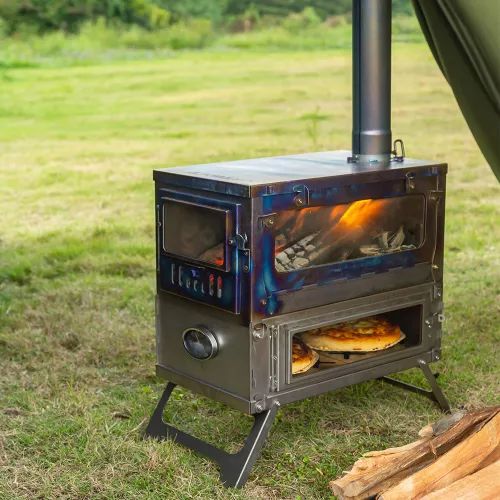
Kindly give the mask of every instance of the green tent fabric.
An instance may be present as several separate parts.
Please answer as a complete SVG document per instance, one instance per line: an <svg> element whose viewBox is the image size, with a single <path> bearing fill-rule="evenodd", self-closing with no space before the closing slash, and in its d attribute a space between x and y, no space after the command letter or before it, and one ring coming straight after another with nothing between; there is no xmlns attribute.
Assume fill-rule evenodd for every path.
<svg viewBox="0 0 500 500"><path fill-rule="evenodd" d="M500 181L500 0L412 0L416 13L428 43L440 68L451 87L464 116L481 150L496 176Z"/></svg>

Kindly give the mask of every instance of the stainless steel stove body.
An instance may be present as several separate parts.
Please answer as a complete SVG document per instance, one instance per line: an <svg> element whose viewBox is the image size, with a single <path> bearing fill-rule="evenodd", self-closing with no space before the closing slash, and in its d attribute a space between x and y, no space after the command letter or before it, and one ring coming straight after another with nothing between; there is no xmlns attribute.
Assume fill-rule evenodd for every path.
<svg viewBox="0 0 500 500"><path fill-rule="evenodd" d="M378 378L433 399L446 411L450 408L428 364L439 359L441 342L444 217L446 164L404 158L403 141L392 142L390 118L391 78L391 0L353 0L353 117L352 152L336 151L155 170L157 239L157 373L169 381L145 432L148 437L170 438L218 462L223 483L230 486L242 487L265 441L278 406L369 379ZM256 421L243 448L233 456L162 421L163 410L176 383L254 416ZM396 346L367 355L324 356L304 374L292 369L294 337L306 331L381 314L390 323L398 325L406 337ZM419 366L431 387L431 392L388 377L392 373Z"/></svg>
<svg viewBox="0 0 500 500"><path fill-rule="evenodd" d="M157 254L157 373L166 379L252 414L268 409L275 402L283 404L368 379L375 378L439 359L441 335L445 183L446 165L408 159L384 167L362 166L349 162L346 150L156 170ZM399 324L407 336L399 348L339 366L319 365L305 374L291 375L291 344L293 335L305 330L381 313ZM372 244L386 234L393 238L399 232L400 246L384 249Z"/></svg>

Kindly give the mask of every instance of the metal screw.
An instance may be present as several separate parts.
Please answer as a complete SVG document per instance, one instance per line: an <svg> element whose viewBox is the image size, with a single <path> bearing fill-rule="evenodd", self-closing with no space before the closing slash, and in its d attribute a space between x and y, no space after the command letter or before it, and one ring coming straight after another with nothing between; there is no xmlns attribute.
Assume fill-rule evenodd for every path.
<svg viewBox="0 0 500 500"><path fill-rule="evenodd" d="M243 272L248 273L249 271L249 266L247 265L243 265Z"/></svg>
<svg viewBox="0 0 500 500"><path fill-rule="evenodd" d="M274 218L272 217L267 217L264 221L264 225L269 228L270 226L271 228L274 224Z"/></svg>
<svg viewBox="0 0 500 500"><path fill-rule="evenodd" d="M255 404L255 408L257 411L258 412L262 412L264 410L264 406L263 402L260 402L260 401Z"/></svg>
<svg viewBox="0 0 500 500"><path fill-rule="evenodd" d="M412 172L410 172L406 174L406 184L407 190L414 190L415 188L415 174Z"/></svg>
<svg viewBox="0 0 500 500"><path fill-rule="evenodd" d="M433 264L432 267L433 270L438 270L439 268L439 266L435 264Z"/></svg>
<svg viewBox="0 0 500 500"><path fill-rule="evenodd" d="M260 304L263 306L267 305L267 301L268 303L267 299L264 298L260 300Z"/></svg>
<svg viewBox="0 0 500 500"><path fill-rule="evenodd" d="M252 335L255 340L260 340L264 338L265 334L264 327L262 324L257 324L259 325L255 325L254 328Z"/></svg>
<svg viewBox="0 0 500 500"><path fill-rule="evenodd" d="M233 246L233 244L234 246L236 242L235 238L231 237L228 241L229 245Z"/></svg>
<svg viewBox="0 0 500 500"><path fill-rule="evenodd" d="M304 205L304 200L301 196L297 196L294 198L294 202L296 206L300 207Z"/></svg>

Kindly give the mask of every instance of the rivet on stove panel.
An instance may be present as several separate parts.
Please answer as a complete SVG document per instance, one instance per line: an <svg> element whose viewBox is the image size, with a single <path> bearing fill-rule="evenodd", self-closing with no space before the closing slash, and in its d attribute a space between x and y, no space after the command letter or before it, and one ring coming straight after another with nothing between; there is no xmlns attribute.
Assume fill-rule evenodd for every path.
<svg viewBox="0 0 500 500"><path fill-rule="evenodd" d="M294 204L298 207L302 207L305 203L304 199L302 196L298 195L294 197Z"/></svg>
<svg viewBox="0 0 500 500"><path fill-rule="evenodd" d="M263 402L261 401L257 401L255 405L255 408L257 412L262 412L264 410L265 406Z"/></svg>
<svg viewBox="0 0 500 500"><path fill-rule="evenodd" d="M271 228L273 225L274 227L274 222L275 222L273 217L271 216L267 217L263 220L264 227Z"/></svg>
<svg viewBox="0 0 500 500"><path fill-rule="evenodd" d="M219 298L219 300L222 296L223 286L223 282L222 277L219 276L217 279L217 298Z"/></svg>
<svg viewBox="0 0 500 500"><path fill-rule="evenodd" d="M265 329L263 324L261 323L255 325L252 333L253 339L257 341L263 339L265 335Z"/></svg>

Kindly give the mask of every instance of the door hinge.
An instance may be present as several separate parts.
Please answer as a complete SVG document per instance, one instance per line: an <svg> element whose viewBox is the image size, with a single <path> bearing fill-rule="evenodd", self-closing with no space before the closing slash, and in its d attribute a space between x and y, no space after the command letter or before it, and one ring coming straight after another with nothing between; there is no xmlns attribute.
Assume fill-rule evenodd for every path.
<svg viewBox="0 0 500 500"><path fill-rule="evenodd" d="M235 235L229 238L228 243L229 245L234 247L241 251L246 255L249 255L250 249L247 247L248 239L247 235L245 233L241 234L237 233Z"/></svg>

